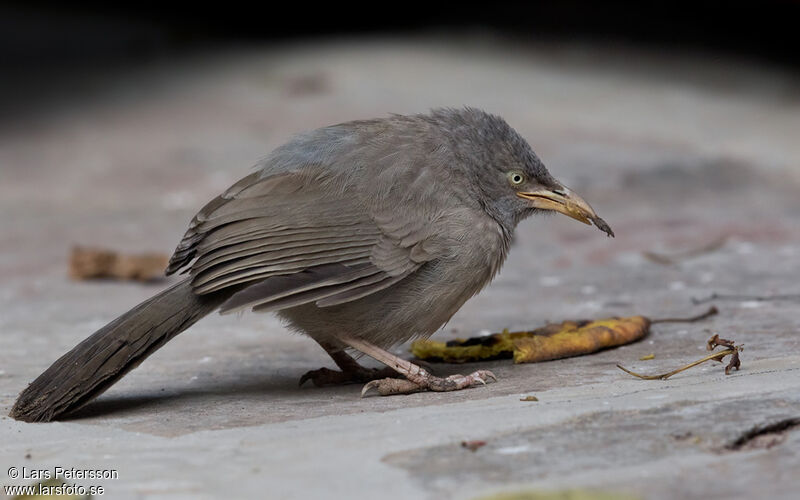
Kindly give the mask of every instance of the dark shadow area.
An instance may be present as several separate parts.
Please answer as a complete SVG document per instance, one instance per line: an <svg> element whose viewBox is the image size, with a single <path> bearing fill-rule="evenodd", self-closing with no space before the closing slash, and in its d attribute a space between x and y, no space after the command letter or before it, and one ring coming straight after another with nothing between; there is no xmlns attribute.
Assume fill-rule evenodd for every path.
<svg viewBox="0 0 800 500"><path fill-rule="evenodd" d="M102 395L85 406L58 420L65 421L76 421L104 417L123 417L135 414L148 414L155 415L154 411L184 412L199 407L215 410L222 406L251 406L255 400L268 406L272 403L284 404L286 399L291 399L291 407L300 408L310 405L319 410L343 398L351 398L355 401L360 399L361 383L321 387L315 387L308 381L302 388L297 385L302 373L283 375L247 372L243 374L229 374L226 378L204 381L195 388L171 388L167 386L157 391L138 391L126 394L115 393ZM433 364L425 363L426 367L438 376L444 377L459 373L468 373L478 369L489 369L499 373L511 366L511 362L507 360L457 364L437 363ZM397 396L388 399L398 406L405 406L404 396ZM504 395L507 391L488 391L486 397ZM435 404L441 393L431 393L431 404ZM497 385L490 385L491 389L497 389Z"/></svg>
<svg viewBox="0 0 800 500"><path fill-rule="evenodd" d="M278 393L290 394L301 390L297 386L297 381L288 377L272 378L264 377L260 379L247 380L238 379L220 382L212 389L199 387L195 389L177 390L173 389L134 395L115 394L109 395L102 395L82 408L58 420L67 421L73 421L97 417L116 416L162 407L167 403L171 407L177 407L183 405L190 407L194 406L191 402L215 400L221 398L236 400L248 395L268 398Z"/></svg>
<svg viewBox="0 0 800 500"><path fill-rule="evenodd" d="M524 44L535 42L602 44L616 44L669 52L716 53L754 59L793 68L797 68L795 24L800 15L800 2L729 3L711 2L650 2L645 5L622 2L568 1L442 4L405 4L385 15L335 4L307 6L282 5L279 13L246 3L207 4L197 3L145 4L137 2L76 2L68 4L43 1L3 3L0 7L0 103L4 118L25 117L102 94L137 70L171 62L178 56L204 53L211 48L284 43L317 38L423 34L501 37Z"/></svg>
<svg viewBox="0 0 800 500"><path fill-rule="evenodd" d="M446 4L410 2L388 12L366 9L359 5L321 4L313 6L286 4L274 12L248 2L229 2L223 5L181 2L158 4L124 1L111 3L85 1L71 2L67 8L63 3L46 1L8 2L2 8L3 37L13 44L4 46L14 54L33 54L54 58L71 54L83 58L110 54L119 57L143 55L167 47L184 48L194 45L234 40L285 40L357 34L400 33L467 28L485 29L527 39L552 39L629 42L660 45L666 48L691 47L736 52L796 64L794 27L800 10L798 2L676 2L658 1L641 4L620 1L592 2L585 0L551 0L536 2L507 2Z"/></svg>

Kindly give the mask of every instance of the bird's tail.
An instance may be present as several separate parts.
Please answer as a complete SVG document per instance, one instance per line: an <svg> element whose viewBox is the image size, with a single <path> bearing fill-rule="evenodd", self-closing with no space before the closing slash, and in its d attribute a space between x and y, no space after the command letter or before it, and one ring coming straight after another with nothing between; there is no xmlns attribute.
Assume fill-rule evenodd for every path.
<svg viewBox="0 0 800 500"><path fill-rule="evenodd" d="M103 392L172 338L218 307L230 294L215 294L200 296L193 293L189 278L165 290L135 307L90 336L56 361L21 393L10 413L11 418L28 422L49 421L79 408Z"/></svg>

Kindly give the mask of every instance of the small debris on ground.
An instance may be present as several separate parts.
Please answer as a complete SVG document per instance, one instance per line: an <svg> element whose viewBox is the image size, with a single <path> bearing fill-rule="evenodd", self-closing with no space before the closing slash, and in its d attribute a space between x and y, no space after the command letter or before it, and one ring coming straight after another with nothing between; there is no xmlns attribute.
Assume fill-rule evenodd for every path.
<svg viewBox="0 0 800 500"><path fill-rule="evenodd" d="M521 397L520 401L525 402L537 402L540 400L535 396L526 396L522 398Z"/></svg>
<svg viewBox="0 0 800 500"><path fill-rule="evenodd" d="M487 442L482 440L471 440L469 441L462 441L461 446L473 452L477 451L480 447L486 446Z"/></svg>
<svg viewBox="0 0 800 500"><path fill-rule="evenodd" d="M640 361L652 360L655 359L655 354L651 353L651 354L646 355L639 358Z"/></svg>

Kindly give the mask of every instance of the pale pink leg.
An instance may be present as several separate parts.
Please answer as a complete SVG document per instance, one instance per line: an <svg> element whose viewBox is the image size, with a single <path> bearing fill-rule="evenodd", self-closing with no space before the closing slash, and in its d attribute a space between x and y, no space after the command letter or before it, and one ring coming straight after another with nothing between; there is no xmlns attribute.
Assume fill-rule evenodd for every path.
<svg viewBox="0 0 800 500"><path fill-rule="evenodd" d="M487 370L478 370L469 375L452 375L445 378L435 377L418 365L396 356L368 342L352 337L339 337L339 340L353 348L380 361L407 379L387 378L372 381L366 384L362 390L362 397L368 393L371 389L375 389L380 395L407 394L427 390L441 392L460 390L479 384L485 385L488 380L497 381L496 375Z"/></svg>
<svg viewBox="0 0 800 500"><path fill-rule="evenodd" d="M399 374L390 368L377 369L364 367L344 351L344 346L322 341L318 341L321 347L329 354L341 371L332 370L324 367L316 370L312 370L306 373L300 378L299 385L302 386L305 382L310 380L317 387L355 383L363 383L388 377L394 377Z"/></svg>

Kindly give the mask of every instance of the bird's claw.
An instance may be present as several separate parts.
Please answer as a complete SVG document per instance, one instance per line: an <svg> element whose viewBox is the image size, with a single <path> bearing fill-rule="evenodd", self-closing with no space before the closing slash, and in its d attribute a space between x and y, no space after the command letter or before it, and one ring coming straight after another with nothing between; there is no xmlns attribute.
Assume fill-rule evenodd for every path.
<svg viewBox="0 0 800 500"><path fill-rule="evenodd" d="M444 380L451 380L459 386L455 389L439 389L442 390L457 390L470 387L478 383L482 385L487 385L488 381L496 382L497 378L490 370L478 370L466 376L460 375L455 375L448 377Z"/></svg>
<svg viewBox="0 0 800 500"><path fill-rule="evenodd" d="M413 381L405 379L387 378L371 381L362 388L361 397L365 397L370 391L375 390L379 395L384 396L400 394L409 394L422 391L446 392L465 389L478 384L485 385L490 381L497 381L497 377L489 370L478 370L469 375L452 375L443 379L427 374Z"/></svg>
<svg viewBox="0 0 800 500"><path fill-rule="evenodd" d="M319 369L309 371L302 375L299 381L298 386L302 387L304 383L310 380L316 387L321 387L327 385L332 385L336 383L343 383L343 372L334 371L324 367Z"/></svg>
<svg viewBox="0 0 800 500"><path fill-rule="evenodd" d="M406 379L392 378L384 378L382 379L374 380L368 383L362 388L361 397L365 397L372 389L376 390L379 395L384 396L400 394L409 394L417 392L424 391L426 387Z"/></svg>
<svg viewBox="0 0 800 500"><path fill-rule="evenodd" d="M375 389L378 387L380 380L374 380L370 382L366 384L365 384L361 391L361 398L365 397L370 390Z"/></svg>

